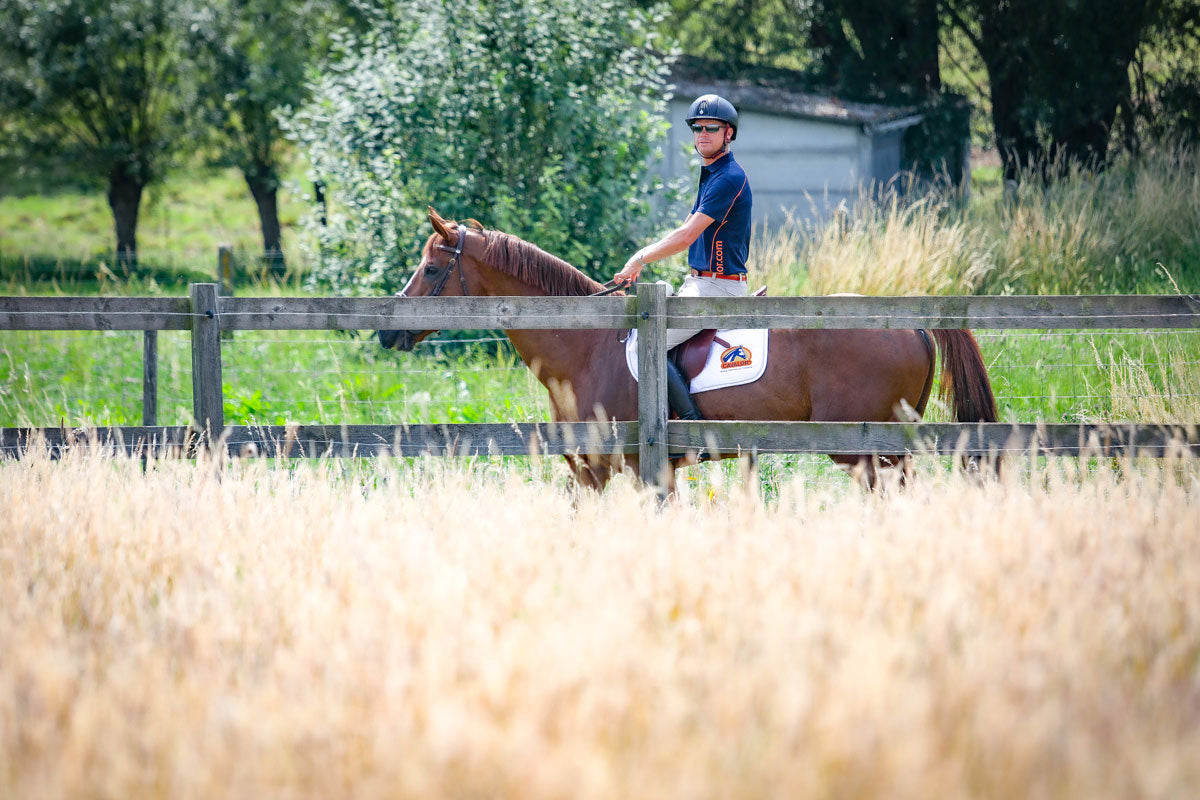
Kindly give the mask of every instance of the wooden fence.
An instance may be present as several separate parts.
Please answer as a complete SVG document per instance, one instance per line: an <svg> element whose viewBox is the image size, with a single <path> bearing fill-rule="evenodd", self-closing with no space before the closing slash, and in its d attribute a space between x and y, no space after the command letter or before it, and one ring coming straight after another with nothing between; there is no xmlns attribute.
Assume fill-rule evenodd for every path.
<svg viewBox="0 0 1200 800"><path fill-rule="evenodd" d="M0 451L19 454L37 436L57 448L85 438L135 452L148 447L191 450L203 440L199 432L221 433L231 455L344 456L443 454L514 455L580 453L638 453L642 479L657 484L670 457L699 446L728 452L864 453L895 455L916 452L975 455L1032 449L1049 454L1141 455L1150 456L1200 452L1196 421L1136 425L723 422L668 422L663 341L667 328L857 328L1087 329L1200 328L1200 296L1159 296L674 298L662 284L642 284L631 297L257 298L220 296L217 284L191 284L188 297L0 297L0 330L144 330L143 426L70 431L56 428L0 428ZM639 420L613 423L525 424L225 426L223 416L221 334L236 330L621 329L639 329ZM160 329L191 331L193 426L156 426L157 333Z"/></svg>

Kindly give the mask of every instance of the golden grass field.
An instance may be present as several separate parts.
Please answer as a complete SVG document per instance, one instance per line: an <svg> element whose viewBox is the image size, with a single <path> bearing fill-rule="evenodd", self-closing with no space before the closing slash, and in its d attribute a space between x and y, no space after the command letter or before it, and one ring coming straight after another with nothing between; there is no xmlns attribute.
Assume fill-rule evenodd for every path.
<svg viewBox="0 0 1200 800"><path fill-rule="evenodd" d="M300 465L158 463L143 475L138 461L76 455L0 463L0 798L614 797L1188 798L1200 787L1200 477L1195 464L1092 464L1085 476L1074 462L1031 463L982 488L952 473L926 468L914 486L874 495L794 481L769 505L731 473L663 508L624 478L602 495L580 494L500 463L425 460L365 469L326 462Z"/></svg>

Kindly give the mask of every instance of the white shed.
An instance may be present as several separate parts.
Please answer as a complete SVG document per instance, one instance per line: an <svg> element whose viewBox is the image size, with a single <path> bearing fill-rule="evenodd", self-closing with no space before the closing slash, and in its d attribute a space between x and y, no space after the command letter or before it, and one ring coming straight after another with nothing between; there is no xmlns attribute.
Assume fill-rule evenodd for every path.
<svg viewBox="0 0 1200 800"><path fill-rule="evenodd" d="M663 170L666 176L698 178L698 157L688 154L693 138L683 119L691 102L701 94L716 93L731 101L739 113L739 132L733 148L735 156L746 172L753 192L754 222L775 225L786 221L788 211L800 220L820 215L844 202L851 208L863 187L884 186L905 167L903 144L905 130L924 119L919 108L847 102L831 97L782 88L696 79L674 75L675 93L668 105L670 141Z"/></svg>

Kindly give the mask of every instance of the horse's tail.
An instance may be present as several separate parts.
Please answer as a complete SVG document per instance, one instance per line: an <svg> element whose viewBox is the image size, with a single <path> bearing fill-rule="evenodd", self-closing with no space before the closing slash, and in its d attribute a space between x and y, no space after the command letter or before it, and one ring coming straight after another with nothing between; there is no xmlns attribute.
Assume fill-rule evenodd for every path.
<svg viewBox="0 0 1200 800"><path fill-rule="evenodd" d="M938 396L951 398L954 411L954 420L958 422L997 422L998 418L995 400L981 352L973 335L969 330L955 330L933 329L932 333L942 354L942 378Z"/></svg>

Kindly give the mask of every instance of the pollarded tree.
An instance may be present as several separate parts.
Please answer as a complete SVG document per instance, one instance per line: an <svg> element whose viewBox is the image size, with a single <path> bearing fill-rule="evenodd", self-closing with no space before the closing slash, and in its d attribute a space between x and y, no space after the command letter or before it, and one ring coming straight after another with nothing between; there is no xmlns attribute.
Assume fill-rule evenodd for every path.
<svg viewBox="0 0 1200 800"><path fill-rule="evenodd" d="M59 158L72 162L80 172L90 172L108 180L108 201L114 216L117 260L126 263L136 260L138 212L144 188L160 176L173 151L184 144L185 111L190 103L181 77L183 2L165 3L154 0L0 0L0 106L5 114L18 116L25 131Z"/></svg>
<svg viewBox="0 0 1200 800"><path fill-rule="evenodd" d="M329 186L331 209L326 225L312 224L310 231L319 241L319 278L341 290L377 291L402 285L428 233L425 208L430 204L458 219L471 217L531 241L596 275L610 276L641 238L656 228L656 213L672 201L652 163L666 145L666 60L647 45L655 43L652 16L617 2L596 3L589 0L462 0L452 4L431 0L397 3L391 22L326 69L311 100L289 124L295 137L305 148L316 175Z"/></svg>

